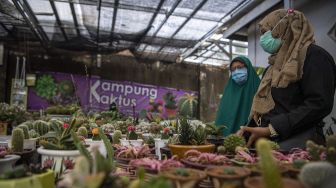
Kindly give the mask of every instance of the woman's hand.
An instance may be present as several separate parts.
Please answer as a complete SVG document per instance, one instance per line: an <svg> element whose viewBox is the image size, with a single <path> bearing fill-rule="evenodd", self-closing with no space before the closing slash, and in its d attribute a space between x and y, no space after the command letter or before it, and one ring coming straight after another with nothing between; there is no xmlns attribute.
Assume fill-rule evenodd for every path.
<svg viewBox="0 0 336 188"><path fill-rule="evenodd" d="M253 143L258 139L262 137L268 137L272 134L271 133L268 127L251 127L243 126L245 127L240 127L242 128L236 133L240 132L241 129L242 131L242 132L246 131L251 133L251 137L250 135L249 139L247 143L247 145L249 148L252 144Z"/></svg>

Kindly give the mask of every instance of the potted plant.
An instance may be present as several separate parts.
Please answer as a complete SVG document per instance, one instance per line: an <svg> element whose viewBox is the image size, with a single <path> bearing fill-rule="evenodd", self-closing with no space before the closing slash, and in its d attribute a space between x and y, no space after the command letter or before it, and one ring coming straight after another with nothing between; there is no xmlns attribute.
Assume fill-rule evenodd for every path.
<svg viewBox="0 0 336 188"><path fill-rule="evenodd" d="M159 158L160 161L161 159L161 154L160 150L161 148L166 146L170 137L170 133L171 131L168 127L164 127L162 131L161 136L160 138L154 138L155 144L155 153Z"/></svg>
<svg viewBox="0 0 336 188"><path fill-rule="evenodd" d="M129 125L128 130L127 139L120 139L121 145L124 146L130 146L128 145L135 146L142 146L143 142L143 139L138 139L138 136L136 132L135 133L136 129L134 125Z"/></svg>
<svg viewBox="0 0 336 188"><path fill-rule="evenodd" d="M179 158L183 158L185 153L189 150L194 149L201 152L207 152L209 153L214 152L215 148L215 144L208 144L206 143L206 139L207 135L205 130L202 126L198 126L194 130L188 121L187 119L182 117L179 121L180 124L179 127L178 144L169 144L168 146L170 149L173 155L177 155Z"/></svg>
<svg viewBox="0 0 336 188"><path fill-rule="evenodd" d="M280 188L285 187L292 188L290 187L297 188L303 188L304 186L298 181L293 179L287 178L282 178L280 172L279 167L273 157L271 152L271 148L270 143L268 140L264 139L259 139L257 142L257 149L258 155L260 159L259 163L262 174L261 178L260 176L252 177L245 179L244 184L246 188L256 188L265 187Z"/></svg>
<svg viewBox="0 0 336 188"><path fill-rule="evenodd" d="M76 147L71 134L74 131L76 119L73 119L70 125L57 120L52 121L50 125L52 131L49 132L40 138L40 142L41 147L37 151L41 156L41 166L47 161L53 161L54 169L56 174L61 173L64 166L63 161L66 160L72 160L79 156L80 154Z"/></svg>
<svg viewBox="0 0 336 188"><path fill-rule="evenodd" d="M207 177L206 173L202 171L193 169L185 168L170 168L160 172L160 175L172 181L175 187L191 188L195 187L198 183Z"/></svg>
<svg viewBox="0 0 336 188"><path fill-rule="evenodd" d="M215 167L210 167L206 169L206 172L208 176L210 176L211 179L215 188L228 187L241 187L244 179L245 178L251 174L251 171L248 169L243 167L227 166L223 166L217 167L219 166Z"/></svg>
<svg viewBox="0 0 336 188"><path fill-rule="evenodd" d="M27 168L21 166L16 168L11 171L8 171L0 176L0 187L13 188L23 188L21 187L30 188L43 188L47 187L50 188L54 188L55 186L55 180L54 176L53 171L45 169L46 168L41 169L40 166L36 165L31 165Z"/></svg>
<svg viewBox="0 0 336 188"><path fill-rule="evenodd" d="M99 127L99 132L106 148L107 152L106 158L95 148L92 154L92 156L84 145L80 141L75 135L74 137L75 143L81 154L81 156L77 158L74 168L72 171L64 175L63 179L58 183L58 187L66 188L81 187L102 187L100 188L108 187L121 188L126 187L129 181L127 177L122 177L117 175L113 149L108 139L102 130Z"/></svg>
<svg viewBox="0 0 336 188"><path fill-rule="evenodd" d="M23 130L19 128L15 128L12 132L11 140L9 143L11 150L11 152L12 154L21 156L21 161L29 165L30 159L33 155L34 150L35 152L35 148L33 149L25 149L24 146L24 134Z"/></svg>
<svg viewBox="0 0 336 188"><path fill-rule="evenodd" d="M217 146L222 145L224 140L223 131L226 127L224 125L218 126L217 126L212 123L207 123L205 128L208 135L207 140L208 142L216 145Z"/></svg>
<svg viewBox="0 0 336 188"><path fill-rule="evenodd" d="M16 161L20 159L20 156L18 155L13 155L9 154L9 153L5 147L0 147L0 174L5 172L8 171L12 170L14 165L15 165Z"/></svg>
<svg viewBox="0 0 336 188"><path fill-rule="evenodd" d="M92 138L90 139L85 139L85 143L89 145L90 146L90 150L92 150L93 147L95 147L99 148L100 153L102 153L105 157L106 155L106 149L102 140L101 141L101 136L99 132L99 129L97 128L93 128L91 132L92 132Z"/></svg>

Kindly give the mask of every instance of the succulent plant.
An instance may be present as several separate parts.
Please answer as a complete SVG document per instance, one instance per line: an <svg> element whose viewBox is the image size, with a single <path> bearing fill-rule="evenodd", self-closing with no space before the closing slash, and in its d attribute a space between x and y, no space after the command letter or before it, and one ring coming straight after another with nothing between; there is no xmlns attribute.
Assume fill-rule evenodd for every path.
<svg viewBox="0 0 336 188"><path fill-rule="evenodd" d="M206 143L207 134L205 128L203 128L203 127L199 125L193 132L193 137L192 141L193 145L202 145Z"/></svg>
<svg viewBox="0 0 336 188"><path fill-rule="evenodd" d="M136 132L135 131L131 131L130 133L129 131L128 138L130 140L137 140L138 138L138 136Z"/></svg>
<svg viewBox="0 0 336 188"><path fill-rule="evenodd" d="M77 132L79 136L81 136L85 138L88 138L88 132L86 128L87 127L82 127L84 126L80 127L79 127Z"/></svg>
<svg viewBox="0 0 336 188"><path fill-rule="evenodd" d="M212 136L216 136L214 137L218 138L223 136L223 132L226 127L226 126L223 125L219 126L214 125L216 124L211 123L207 123L205 128L208 135Z"/></svg>
<svg viewBox="0 0 336 188"><path fill-rule="evenodd" d="M37 79L36 83L35 88L34 88L37 95L44 98L48 100L51 100L52 97L56 95L57 89L57 85L53 77L49 75L42 75L41 77Z"/></svg>
<svg viewBox="0 0 336 188"><path fill-rule="evenodd" d="M114 144L120 144L120 140L122 136L122 132L120 130L116 130L116 132L115 130L112 136L112 139Z"/></svg>
<svg viewBox="0 0 336 188"><path fill-rule="evenodd" d="M198 101L198 97L193 94L185 93L179 100L178 104L179 112L180 115L188 117L194 117L196 116Z"/></svg>
<svg viewBox="0 0 336 188"><path fill-rule="evenodd" d="M29 130L29 137L32 138L38 138L40 135L33 129L31 130Z"/></svg>
<svg viewBox="0 0 336 188"><path fill-rule="evenodd" d="M36 120L34 123L34 130L42 136L46 134L46 132L47 134L49 130L49 126L48 122L41 120Z"/></svg>
<svg viewBox="0 0 336 188"><path fill-rule="evenodd" d="M283 183L280 172L279 168L276 163L272 155L271 150L270 142L268 140L264 139L259 139L256 146L257 148L257 152L260 159L259 163L262 174L264 185L265 188L281 188L283 187Z"/></svg>
<svg viewBox="0 0 336 188"><path fill-rule="evenodd" d="M223 145L224 146L227 153L231 153L231 154L235 153L235 151L236 147L241 146L241 147L245 147L246 146L246 142L244 138L241 136L234 134L232 134L230 135L226 137L225 137Z"/></svg>
<svg viewBox="0 0 336 188"><path fill-rule="evenodd" d="M320 161L316 162L312 162L308 163L302 167L299 177L300 181L304 183L307 187L312 188L327 188L336 187L336 183L334 179L336 176L336 167L332 164L328 162L324 161Z"/></svg>
<svg viewBox="0 0 336 188"><path fill-rule="evenodd" d="M145 138L145 143L148 145L154 145L155 143L155 141L153 137L151 136L149 136L146 140Z"/></svg>
<svg viewBox="0 0 336 188"><path fill-rule="evenodd" d="M187 119L188 118L181 117L179 120L179 141L181 145L189 145L193 144L191 142L193 139L193 130Z"/></svg>
<svg viewBox="0 0 336 188"><path fill-rule="evenodd" d="M217 148L217 152L220 154L224 154L222 155L226 154L226 148L223 146L218 146Z"/></svg>
<svg viewBox="0 0 336 188"><path fill-rule="evenodd" d="M34 122L32 121L27 121L22 124L27 125L28 129L31 130L34 128Z"/></svg>
<svg viewBox="0 0 336 188"><path fill-rule="evenodd" d="M92 129L92 133L93 137L92 135L92 140L101 140L101 136L99 132L98 128L94 128Z"/></svg>
<svg viewBox="0 0 336 188"><path fill-rule="evenodd" d="M24 135L24 139L29 139L29 131L28 126L24 124L21 124L17 127L23 130Z"/></svg>
<svg viewBox="0 0 336 188"><path fill-rule="evenodd" d="M24 139L24 135L23 130L19 128L15 128L12 132L11 143L12 147L12 151L17 152L21 152L23 151Z"/></svg>

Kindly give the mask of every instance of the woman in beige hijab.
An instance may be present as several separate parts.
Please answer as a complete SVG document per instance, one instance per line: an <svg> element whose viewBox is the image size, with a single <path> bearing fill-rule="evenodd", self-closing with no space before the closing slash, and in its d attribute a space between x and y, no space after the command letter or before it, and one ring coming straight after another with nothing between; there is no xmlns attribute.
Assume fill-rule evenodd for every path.
<svg viewBox="0 0 336 188"><path fill-rule="evenodd" d="M248 139L248 146L261 137L266 137L279 143L282 149L288 150L294 147L304 148L306 140L310 139L320 143L324 143L324 138L322 129L323 125L322 119L332 111L336 84L336 68L335 63L331 55L322 48L315 44L313 29L303 13L298 11L281 9L270 13L259 23L260 30L262 34L260 38L260 44L264 50L270 54L268 61L269 65L266 71L253 101L251 112L251 118L255 122L241 128L241 132L249 132Z"/></svg>

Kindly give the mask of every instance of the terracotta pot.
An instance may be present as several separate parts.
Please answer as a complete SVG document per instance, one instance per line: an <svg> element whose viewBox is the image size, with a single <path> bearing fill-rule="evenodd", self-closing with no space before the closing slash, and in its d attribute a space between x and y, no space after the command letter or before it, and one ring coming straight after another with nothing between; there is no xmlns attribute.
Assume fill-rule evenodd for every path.
<svg viewBox="0 0 336 188"><path fill-rule="evenodd" d="M178 168L169 168L159 173L162 175L162 176L172 181L174 185L174 187L192 188L194 187L201 181L207 177L206 173L202 171L193 169L185 168L184 169L188 172L189 176L184 176L178 175L177 176L176 171Z"/></svg>
<svg viewBox="0 0 336 188"><path fill-rule="evenodd" d="M169 144L168 147L170 148L172 155L177 155L180 159L184 158L184 154L188 151L193 149L199 151L199 152L208 153L213 153L215 150L215 146L214 144L200 145L181 145Z"/></svg>
<svg viewBox="0 0 336 188"><path fill-rule="evenodd" d="M0 135L7 135L8 122L2 121L0 121Z"/></svg>
<svg viewBox="0 0 336 188"><path fill-rule="evenodd" d="M221 166L219 167L210 167L206 169L206 172L208 176L212 179L213 184L215 188L228 187L233 187L231 188L237 187L241 187L243 183L244 178L245 178L251 174L251 172L249 169L241 167L227 166Z"/></svg>
<svg viewBox="0 0 336 188"><path fill-rule="evenodd" d="M244 184L245 187L248 188L263 188L265 187L263 181L262 177L258 176L260 177L252 177L245 179ZM283 183L285 188L305 188L303 184L297 180L292 179L288 178L283 178Z"/></svg>

